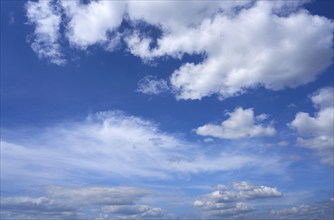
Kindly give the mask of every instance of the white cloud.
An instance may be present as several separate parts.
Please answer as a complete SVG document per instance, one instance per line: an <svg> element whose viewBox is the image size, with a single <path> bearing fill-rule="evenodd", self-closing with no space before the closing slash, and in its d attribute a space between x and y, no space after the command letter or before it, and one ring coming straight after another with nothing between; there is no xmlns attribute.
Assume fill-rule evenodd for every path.
<svg viewBox="0 0 334 220"><path fill-rule="evenodd" d="M228 114L229 118L221 123L221 125L211 124L207 124L199 127L195 130L196 134L204 136L210 136L225 139L237 139L250 137L271 136L276 134L275 128L270 125L264 126L257 122L264 120L264 114L259 115L254 117L254 113L252 109L244 109L240 107Z"/></svg>
<svg viewBox="0 0 334 220"><path fill-rule="evenodd" d="M332 199L330 199L330 200L314 204L308 205L301 205L289 208L287 208L279 210L272 210L271 213L272 217L276 219L333 219L334 214L334 210L333 207L334 203Z"/></svg>
<svg viewBox="0 0 334 220"><path fill-rule="evenodd" d="M214 1L209 3L200 1L189 2L181 1L148 2L144 1L129 1L128 4L128 10L127 10L131 20L137 21L138 20L144 21L150 24L161 27L163 31L170 32L184 32L189 26L194 25L198 25L205 18L207 18L215 14L215 13L222 12L226 14L232 14L237 7L241 7L246 6L251 4L251 1Z"/></svg>
<svg viewBox="0 0 334 220"><path fill-rule="evenodd" d="M328 87L320 89L314 93L311 97L311 99L317 109L318 108L323 109L329 107L333 107L334 105L334 96L333 98L334 91L333 87Z"/></svg>
<svg viewBox="0 0 334 220"><path fill-rule="evenodd" d="M34 25L35 29L34 34L34 39L32 43L32 48L37 54L39 58L46 58L50 60L50 62L58 65L62 65L66 63L66 61L63 56L59 42L60 33L61 15L57 7L52 4L50 0L49 0L35 2L29 1L26 5L27 15L29 23Z"/></svg>
<svg viewBox="0 0 334 220"><path fill-rule="evenodd" d="M314 94L310 97L314 105L318 110L313 117L308 114L309 113L301 112L297 113L294 120L289 124L292 128L295 128L300 136L297 140L299 145L315 150L318 155L322 158L322 162L329 164L333 164L334 134L334 130L333 126L334 122L333 92L333 88L328 87L319 90Z"/></svg>
<svg viewBox="0 0 334 220"><path fill-rule="evenodd" d="M248 213L253 212L255 209L248 205L246 202L250 200L269 198L281 197L282 193L275 188L270 187L266 186L256 186L244 181L242 182L234 184L234 188L239 191L230 190L225 186L220 185L215 188L222 189L213 192L209 194L204 195L201 199L194 201L193 205L200 208L204 213L205 216L209 218L216 217L233 217L242 215Z"/></svg>
<svg viewBox="0 0 334 220"><path fill-rule="evenodd" d="M66 34L68 39L71 44L77 47L84 49L89 46L95 44L107 43L109 41L114 41L118 36L116 33L116 38L110 38L109 34L116 31L116 30L121 23L124 15L125 11L126 4L121 1L91 1L87 4L83 4L78 1L68 1L64 0L60 2L69 21L67 27L67 32Z"/></svg>
<svg viewBox="0 0 334 220"><path fill-rule="evenodd" d="M163 210L160 208L153 208L149 206L145 205L120 205L116 206L108 206L104 207L104 211L107 213L116 214L115 218L122 218L125 214L127 219L139 219L158 218L162 218L163 214Z"/></svg>
<svg viewBox="0 0 334 220"><path fill-rule="evenodd" d="M157 47L150 49L150 38L140 37L136 33L127 39L128 45L132 53L145 59L150 59L163 56L181 57L184 53L193 54L201 54L205 55L204 61L198 64L190 63L184 64L171 75L171 83L178 93L177 98L182 99L197 99L217 93L222 98L238 95L246 90L260 85L273 90L278 90L287 87L294 87L313 81L318 74L332 63L333 28L332 21L323 17L313 16L303 10L283 16L278 16L277 11L289 9L289 3L276 4L271 2L258 1L253 7L245 8L231 17L221 12L212 17L204 17L198 25L187 25L175 31L167 25L167 30L162 37L157 40ZM164 29L165 25L162 21L159 25ZM146 17L147 22L151 21Z"/></svg>
<svg viewBox="0 0 334 220"><path fill-rule="evenodd" d="M7 219L92 219L100 216L100 219L139 219L153 217L163 217L164 213L161 208L153 208L147 205L138 204L140 199L152 193L146 189L133 187L98 187L79 187L74 188L58 187L48 187L46 194L42 197L16 197L14 196L1 198L1 217Z"/></svg>
<svg viewBox="0 0 334 220"><path fill-rule="evenodd" d="M14 137L9 138L4 134L1 141L1 153L2 177L4 181L15 181L15 184L45 184L49 183L56 184L65 181L75 181L91 176L95 178L132 178L136 177L160 179L169 178L176 178L183 175L192 175L209 172L227 171L245 168L255 168L265 172L279 171L286 168L279 157L261 155L248 152L242 153L234 152L235 146L230 151L228 147L220 149L213 155L203 151L203 146L199 143L186 141L178 136L161 131L154 122L125 114L116 110L110 112L101 112L90 116L86 120L67 122L45 128L30 128L31 132L17 128Z"/></svg>
<svg viewBox="0 0 334 220"><path fill-rule="evenodd" d="M168 2L124 1L92 1L86 4L75 1L68 1L54 2L52 7L47 1L28 2L27 12L30 23L35 24L35 40L33 44L34 50L42 57L49 57L52 62L60 64L64 62L61 55L58 42L60 19L60 11L65 19L63 23L66 31L64 38L77 48L85 49L89 46L97 44L112 52L123 39L131 53L145 60L150 60L164 56L180 58L185 54L196 55L203 55L203 61L197 64L193 63L183 63L178 69L171 73L170 82L178 99L198 99L215 94L222 98L238 95L258 86L263 86L268 89L279 90L288 87L296 87L312 81L326 68L332 63L333 53L333 22L329 19L311 14L307 11L300 8L306 1L229 1L197 2L174 1ZM141 21L161 29L161 34L157 39L153 39L141 30ZM124 19L133 27L118 34L119 28ZM59 7L63 10L54 10Z"/></svg>
<svg viewBox="0 0 334 220"><path fill-rule="evenodd" d="M139 81L138 84L137 92L138 92L149 95L156 95L170 91L169 85L168 84L166 80L162 79L158 79L150 74Z"/></svg>
<svg viewBox="0 0 334 220"><path fill-rule="evenodd" d="M94 205L131 205L135 201L149 194L151 192L147 189L132 187L101 187L103 186L95 187L66 188L62 187L52 186L48 188L47 193L50 197L65 200L69 203L77 206Z"/></svg>
<svg viewBox="0 0 334 220"><path fill-rule="evenodd" d="M253 186L253 185L249 183L244 181L244 182L234 184L234 187L239 190L240 190L239 195L239 197L248 200L265 198L282 197L280 196L284 195L275 188L270 187L266 186Z"/></svg>

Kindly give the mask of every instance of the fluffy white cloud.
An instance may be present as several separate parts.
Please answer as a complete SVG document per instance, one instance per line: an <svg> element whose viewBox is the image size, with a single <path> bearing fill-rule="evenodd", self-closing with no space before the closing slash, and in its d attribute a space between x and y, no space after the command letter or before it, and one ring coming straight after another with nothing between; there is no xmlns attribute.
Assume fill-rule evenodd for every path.
<svg viewBox="0 0 334 220"><path fill-rule="evenodd" d="M228 114L229 118L221 123L221 125L211 124L207 124L199 127L194 131L199 135L206 136L210 136L225 139L237 139L249 137L272 136L276 134L275 128L270 125L264 126L257 122L265 119L264 114L259 115L254 117L254 113L252 109L244 109L240 107Z"/></svg>
<svg viewBox="0 0 334 220"><path fill-rule="evenodd" d="M329 108L334 106L334 96L333 98L334 91L333 87L328 87L320 89L314 93L311 97L311 99L317 109L318 108L323 109L329 107Z"/></svg>
<svg viewBox="0 0 334 220"><path fill-rule="evenodd" d="M318 110L312 117L308 113L302 112L298 112L295 117L295 118L289 125L293 128L295 128L300 136L296 141L302 146L315 150L320 157L322 158L322 162L330 164L333 164L334 135L334 130L333 123L334 125L333 88L328 87L319 90L314 94L310 97L314 105Z"/></svg>
<svg viewBox="0 0 334 220"><path fill-rule="evenodd" d="M163 31L170 32L182 32L186 30L189 26L193 25L197 25L202 22L202 20L211 16L216 13L233 14L237 7L242 7L250 5L251 1L245 0L247 1L214 1L209 3L200 1L184 2L186 1L170 1L158 2L136 1L128 1L128 13L131 20L138 21L144 21L148 23L159 27L163 29Z"/></svg>
<svg viewBox="0 0 334 220"><path fill-rule="evenodd" d="M275 188L270 187L266 186L253 186L253 185L249 183L244 181L244 182L234 184L234 187L239 190L240 190L239 195L241 198L249 200L256 199L264 198L281 197L283 194L280 192Z"/></svg>
<svg viewBox="0 0 334 220"><path fill-rule="evenodd" d="M269 198L281 197L282 193L275 188L270 187L266 186L256 186L244 181L239 183L235 183L234 188L238 191L232 190L228 190L227 186L220 186L216 187L218 190L204 196L199 200L194 201L193 205L200 208L204 213L205 216L210 218L217 217L228 217L226 216L234 217L239 216L256 210L244 202L258 199Z"/></svg>
<svg viewBox="0 0 334 220"><path fill-rule="evenodd" d="M64 10L64 13L69 20L67 26L67 38L71 44L80 48L84 49L88 46L95 44L105 43L117 39L117 34L115 39L107 35L112 34L118 27L121 23L123 19L124 14L126 5L123 1L92 1L87 4L83 4L78 1L68 1L64 0L60 2Z"/></svg>
<svg viewBox="0 0 334 220"><path fill-rule="evenodd" d="M90 219L94 218L103 219L138 219L154 217L162 217L164 213L161 208L153 208L147 205L137 204L140 199L152 193L146 189L133 187L82 187L76 188L54 187L49 187L44 197L1 197L1 218L8 219Z"/></svg>
<svg viewBox="0 0 334 220"><path fill-rule="evenodd" d="M90 116L86 120L67 122L45 128L26 129L21 131L18 127L10 138L3 133L1 143L1 157L2 177L4 181L15 181L16 185L34 181L34 184L61 183L65 181L75 181L81 178L97 177L102 179L114 177L119 178L148 177L157 179L174 178L178 176L210 172L227 171L245 168L254 168L259 169L263 172L269 172L283 170L286 164L282 163L279 157L268 156L251 153L234 153L235 147L231 150L227 147L219 150L213 155L203 151L203 146L198 143L186 141L178 136L161 131L154 122L125 114L119 111L101 112Z"/></svg>
<svg viewBox="0 0 334 220"><path fill-rule="evenodd" d="M138 84L137 92L138 92L149 95L156 95L170 91L170 88L166 80L162 79L158 79L150 74L139 81Z"/></svg>
<svg viewBox="0 0 334 220"><path fill-rule="evenodd" d="M50 0L34 2L30 1L26 4L27 15L29 23L35 25L34 38L32 44L32 48L37 54L41 58L49 58L50 62L55 64L62 65L66 63L66 61L63 57L60 44L58 42L60 35L61 14L58 9L58 7L53 5Z"/></svg>
<svg viewBox="0 0 334 220"><path fill-rule="evenodd" d="M132 53L145 59L150 59L163 56L181 57L184 53L193 54L204 54L204 61L198 64L190 63L184 64L171 75L171 83L178 93L177 98L182 99L197 99L214 94L218 94L222 98L236 95L256 86L260 85L273 90L278 90L287 87L295 87L312 81L321 71L332 63L333 27L332 21L323 17L313 16L303 10L283 16L278 15L280 11L290 7L288 3L277 3L258 1L254 6L242 9L239 13L235 13L231 16L224 13L218 13L213 17L204 17L199 25L189 25L177 31L170 30L157 40L157 46L151 50L150 43L151 38L141 37L136 33L126 39ZM164 30L164 22L158 23Z"/></svg>
<svg viewBox="0 0 334 220"><path fill-rule="evenodd" d="M83 49L95 44L103 45L107 50L112 50L120 41L124 40L130 52L144 60L150 60L164 56L180 58L185 54L196 55L203 55L203 61L197 64L193 63L184 63L172 73L170 81L178 99L198 99L215 94L222 98L238 95L257 86L263 86L268 89L279 90L288 87L295 87L313 81L317 75L332 63L333 53L333 22L327 18L314 15L305 10L298 10L305 1L231 1L195 2L176 1L162 2L128 1L92 1L86 4L76 1L65 1L50 3L46 1L28 2L27 7L28 20L35 25L35 39L33 45L34 50L42 57L49 57L53 63L64 63L57 43L61 16L60 11L66 20L63 24L66 30L65 37L73 46ZM161 35L157 38L150 37L141 28L142 21L161 29ZM120 33L119 27L124 19L133 27Z"/></svg>

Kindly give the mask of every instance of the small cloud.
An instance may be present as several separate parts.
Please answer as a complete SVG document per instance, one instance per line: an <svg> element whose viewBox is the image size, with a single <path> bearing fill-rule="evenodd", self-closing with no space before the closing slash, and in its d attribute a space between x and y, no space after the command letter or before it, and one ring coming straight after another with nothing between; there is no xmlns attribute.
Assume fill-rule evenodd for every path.
<svg viewBox="0 0 334 220"><path fill-rule="evenodd" d="M145 77L138 82L138 87L136 91L144 94L151 95L157 95L162 93L166 93L170 91L171 90L169 86L167 81L163 79L157 79L157 77L150 75L149 75Z"/></svg>
<svg viewBox="0 0 334 220"><path fill-rule="evenodd" d="M14 24L15 23L15 19L14 12L10 12L9 17L9 24Z"/></svg>
<svg viewBox="0 0 334 220"><path fill-rule="evenodd" d="M28 23L35 26L34 37L31 43L32 48L38 56L40 58L44 58L48 59L52 63L58 65L64 65L66 62L61 51L61 47L58 41L60 34L59 32L61 23L61 14L55 8L50 1L41 1L35 2L29 1L26 5L27 16L28 18Z"/></svg>
<svg viewBox="0 0 334 220"><path fill-rule="evenodd" d="M278 146L284 147L289 145L290 144L286 141L280 141L278 144Z"/></svg>
<svg viewBox="0 0 334 220"><path fill-rule="evenodd" d="M261 114L257 116L254 115L253 109L244 109L240 107L229 113L228 112L229 118L223 122L219 125L213 124L208 124L198 127L195 131L198 135L205 136L209 136L224 139L238 139L250 137L271 136L276 134L275 128L270 125L265 126L256 122L257 120L261 121L269 117L265 114Z"/></svg>
<svg viewBox="0 0 334 220"><path fill-rule="evenodd" d="M206 143L210 143L214 142L214 139L212 138L207 138L203 139L203 142Z"/></svg>
<svg viewBox="0 0 334 220"><path fill-rule="evenodd" d="M268 114L259 114L261 115L257 115L256 118L258 121L262 121L267 119L269 116Z"/></svg>
<svg viewBox="0 0 334 220"><path fill-rule="evenodd" d="M334 130L333 123L334 125L333 87L327 87L318 90L314 94L310 96L311 102L312 100L314 107L319 110L312 116L308 113L302 112L298 112L292 122L288 124L291 128L296 129L299 136L297 139L297 143L301 146L314 150L316 155L321 158L321 162L333 165L334 163L333 155L334 135Z"/></svg>

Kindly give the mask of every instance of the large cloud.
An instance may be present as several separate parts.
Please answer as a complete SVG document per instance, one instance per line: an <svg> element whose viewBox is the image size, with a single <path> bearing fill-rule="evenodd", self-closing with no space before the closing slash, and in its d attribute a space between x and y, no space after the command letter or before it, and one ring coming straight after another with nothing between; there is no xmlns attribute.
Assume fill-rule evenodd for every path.
<svg viewBox="0 0 334 220"><path fill-rule="evenodd" d="M96 113L83 120L62 123L45 128L17 129L13 131L2 132L1 149L1 178L5 181L13 181L17 184L27 184L32 181L38 184L47 183L57 184L66 181L76 181L81 178L96 178L107 179L112 177L123 178L131 178L135 177L161 179L200 173L236 170L244 168L254 168L269 172L283 170L285 165L280 162L281 158L273 156L257 155L253 153L234 153L235 146L230 151L228 146L224 149L219 148L214 155L206 152L201 144L194 142L190 142L176 135L161 131L154 122L137 117L127 115L118 111Z"/></svg>
<svg viewBox="0 0 334 220"><path fill-rule="evenodd" d="M294 120L289 124L291 127L295 128L300 136L297 141L300 145L311 149L315 150L320 157L322 158L322 162L330 164L333 164L334 137L334 126L333 128L334 121L333 88L327 87L319 90L310 97L316 109L318 109L314 116L310 116L308 113L302 112L297 113Z"/></svg>
<svg viewBox="0 0 334 220"><path fill-rule="evenodd" d="M313 81L327 67L332 63L333 53L333 22L327 18L313 15L305 10L298 10L304 1L234 1L216 1L208 3L200 2L182 2L176 1L166 2L121 1L123 2L94 1L84 4L74 1L62 1L54 6L63 9L56 11L51 9L50 3L36 2L29 2L27 6L28 20L35 25L35 42L40 42L34 51L41 55L46 48L50 48L55 53L47 53L41 57L49 57L52 61L61 60L57 40L59 29L60 16L58 11L62 11L63 16L68 19L64 23L66 30L65 38L74 46L84 49L91 45L97 44L102 45L108 50L113 48L123 39L131 53L145 60L150 60L164 56L180 58L185 54L198 54L203 55L203 61L199 63L184 63L172 73L170 81L178 99L198 99L215 94L223 98L237 95L257 86L263 86L268 89L279 90L288 87L295 87ZM161 30L161 34L155 37L142 30L142 22L152 25ZM125 19L133 27L129 30L120 30L121 23ZM39 11L49 16L37 16Z"/></svg>
<svg viewBox="0 0 334 220"><path fill-rule="evenodd" d="M243 182L234 183L234 190L230 190L226 187L221 185L217 186L217 190L209 194L204 195L200 199L195 201L194 204L195 207L199 207L203 211L205 216L208 218L237 217L252 212L256 209L247 204L247 201L252 200L270 198L281 197L283 194L275 188L270 187L266 186L255 186L248 182L242 181Z"/></svg>
<svg viewBox="0 0 334 220"><path fill-rule="evenodd" d="M229 118L221 123L221 125L211 124L207 124L199 127L194 131L199 135L206 136L210 136L225 139L237 139L251 137L269 136L273 136L276 132L275 128L270 125L264 126L257 122L264 120L267 116L263 114L255 116L252 109L244 109L240 107L228 114Z"/></svg>
<svg viewBox="0 0 334 220"><path fill-rule="evenodd" d="M205 16L199 25L187 26L177 31L167 31L162 37L157 40L157 46L151 50L150 39L135 34L127 38L128 45L132 53L145 59L152 59L156 57L166 56L179 57L185 53L192 54L204 54L204 61L198 64L190 63L184 64L171 75L171 82L178 93L177 97L181 99L199 99L216 93L222 98L236 95L256 86L262 85L269 89L278 90L287 87L293 87L313 81L318 73L331 64L333 54L332 50L333 28L332 22L325 18L311 15L307 12L302 10L287 16L281 16L272 11L280 11L279 4L261 1L257 2L254 6L229 16L224 13L219 13L213 18ZM281 5L285 10L287 5ZM160 26L165 26L162 20Z"/></svg>
<svg viewBox="0 0 334 220"><path fill-rule="evenodd" d="M164 214L162 208L154 208L147 205L138 204L140 199L152 193L148 189L132 187L82 187L76 188L54 187L49 187L42 197L17 197L13 196L1 198L1 218L6 219L93 219L138 219L154 217L161 218Z"/></svg>

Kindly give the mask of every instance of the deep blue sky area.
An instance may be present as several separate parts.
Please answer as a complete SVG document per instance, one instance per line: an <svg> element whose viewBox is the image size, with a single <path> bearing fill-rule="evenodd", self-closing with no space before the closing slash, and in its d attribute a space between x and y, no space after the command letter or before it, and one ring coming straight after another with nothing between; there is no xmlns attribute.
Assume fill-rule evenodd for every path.
<svg viewBox="0 0 334 220"><path fill-rule="evenodd" d="M123 218L136 219L190 218L217 219L225 218L266 219L306 219L314 217L333 219L333 72L333 31L334 1L328 1L248 1L178 2L123 1L89 1L85 3L73 1L1 1L1 204L1 219L46 219L53 215L58 219L94 218L99 216L103 219ZM116 49L107 49L113 42L117 43ZM277 89L272 88L278 85L284 85ZM120 198L120 202L109 198Z"/></svg>

